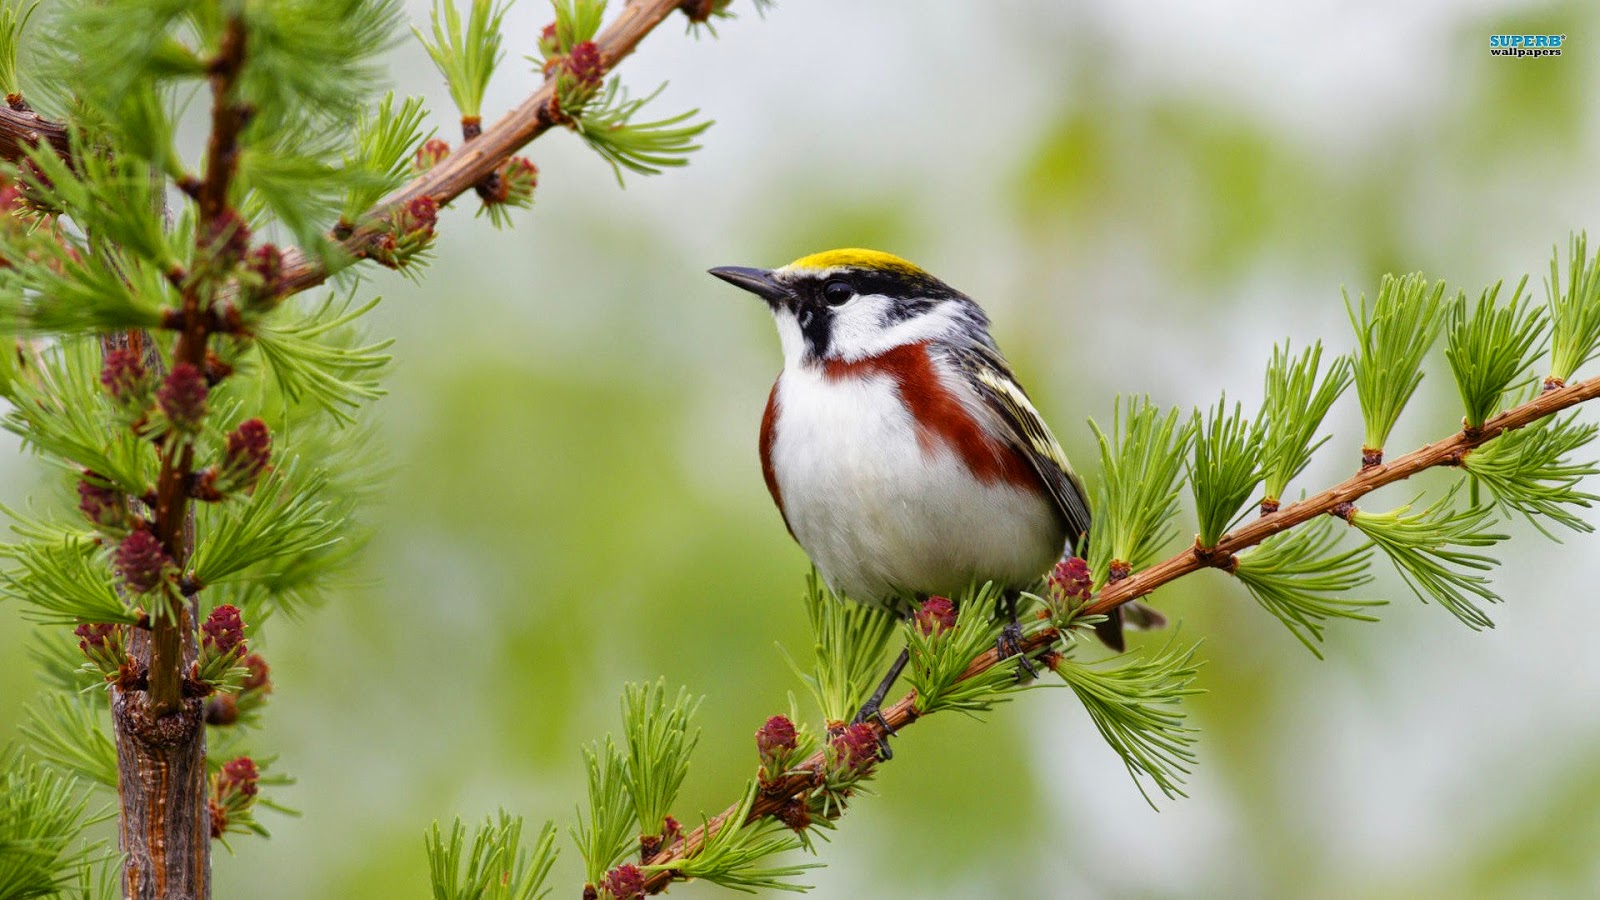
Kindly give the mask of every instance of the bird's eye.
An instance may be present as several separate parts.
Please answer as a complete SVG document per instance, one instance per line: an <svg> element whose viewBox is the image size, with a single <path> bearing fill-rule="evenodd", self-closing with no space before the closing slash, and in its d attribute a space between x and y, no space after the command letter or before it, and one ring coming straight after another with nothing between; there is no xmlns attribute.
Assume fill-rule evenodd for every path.
<svg viewBox="0 0 1600 900"><path fill-rule="evenodd" d="M855 296L855 291L847 282L836 280L825 283L821 291L825 300L830 306L840 306L847 302Z"/></svg>

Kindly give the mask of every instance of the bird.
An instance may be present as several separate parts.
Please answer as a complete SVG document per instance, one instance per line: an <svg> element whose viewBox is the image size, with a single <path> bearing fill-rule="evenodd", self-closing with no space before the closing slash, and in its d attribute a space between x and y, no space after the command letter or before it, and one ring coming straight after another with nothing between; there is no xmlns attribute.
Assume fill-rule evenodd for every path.
<svg viewBox="0 0 1600 900"><path fill-rule="evenodd" d="M1010 619L1001 635L1001 652L1014 656L1020 649L1021 628L1016 619L1017 592L1036 584L1064 555L1085 554L1092 517L1084 485L990 334L990 320L978 303L913 263L887 252L849 247L812 254L775 269L724 265L708 273L763 299L775 320L784 364L769 394L761 422L759 445L763 478L784 522L834 594L908 614L919 598L960 595L969 586L991 581L1004 590L1003 606ZM1095 627L1101 640L1118 651L1124 646L1120 610ZM873 715L907 659L904 652L857 719Z"/></svg>

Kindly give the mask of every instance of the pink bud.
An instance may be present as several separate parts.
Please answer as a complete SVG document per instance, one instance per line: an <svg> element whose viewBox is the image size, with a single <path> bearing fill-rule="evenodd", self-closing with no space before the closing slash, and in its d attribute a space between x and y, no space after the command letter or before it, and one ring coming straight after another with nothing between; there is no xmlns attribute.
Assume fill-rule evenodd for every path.
<svg viewBox="0 0 1600 900"><path fill-rule="evenodd" d="M795 727L787 717L782 715L774 715L768 719L756 733L756 741L758 750L763 757L769 757L780 751L794 751L799 743Z"/></svg>
<svg viewBox="0 0 1600 900"><path fill-rule="evenodd" d="M598 87L603 78L604 72L603 60L596 44L592 41L585 41L574 46L568 54L563 64L567 72L580 84L587 87Z"/></svg>
<svg viewBox="0 0 1600 900"><path fill-rule="evenodd" d="M201 628L203 635L203 646L219 656L226 656L243 647L245 627L237 607L229 604L223 604L213 608Z"/></svg>
<svg viewBox="0 0 1600 900"><path fill-rule="evenodd" d="M848 725L831 740L836 760L840 766L860 772L868 769L877 762L879 743L877 732L869 723L861 722Z"/></svg>
<svg viewBox="0 0 1600 900"><path fill-rule="evenodd" d="M115 565L130 590L136 593L149 593L165 582L172 560L157 538L147 530L140 529L132 532L120 543L115 553Z"/></svg>
<svg viewBox="0 0 1600 900"><path fill-rule="evenodd" d="M957 611L955 605L949 598L935 595L928 598L917 611L914 618L916 626L922 634L929 635L953 629L957 621Z"/></svg>
<svg viewBox="0 0 1600 900"><path fill-rule="evenodd" d="M628 863L619 866L606 874L602 886L604 890L617 900L635 900L644 896L645 877L640 869L634 864Z"/></svg>
<svg viewBox="0 0 1600 900"><path fill-rule="evenodd" d="M157 400L163 412L174 427L181 431L192 433L198 431L205 417L208 388L201 370L193 364L181 361L172 368L157 393Z"/></svg>

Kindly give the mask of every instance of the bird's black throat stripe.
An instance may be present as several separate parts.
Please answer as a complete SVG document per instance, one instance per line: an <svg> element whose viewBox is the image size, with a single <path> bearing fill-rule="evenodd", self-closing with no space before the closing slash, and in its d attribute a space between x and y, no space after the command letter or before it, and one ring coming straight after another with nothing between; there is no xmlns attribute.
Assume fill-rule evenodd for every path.
<svg viewBox="0 0 1600 900"><path fill-rule="evenodd" d="M832 315L828 305L811 296L803 299L796 305L795 315L803 336L813 357L819 360L825 358L831 341Z"/></svg>

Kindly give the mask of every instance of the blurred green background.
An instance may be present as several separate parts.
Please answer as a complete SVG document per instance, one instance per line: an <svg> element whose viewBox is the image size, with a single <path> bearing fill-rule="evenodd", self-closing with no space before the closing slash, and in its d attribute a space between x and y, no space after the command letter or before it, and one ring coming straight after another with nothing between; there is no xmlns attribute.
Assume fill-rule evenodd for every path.
<svg viewBox="0 0 1600 900"><path fill-rule="evenodd" d="M420 283L382 277L374 333L396 337L396 366L375 420L392 472L370 516L378 530L347 591L302 621L275 620L266 639L277 687L259 744L300 781L278 795L304 818L263 815L273 840L239 840L216 859L219 898L414 897L427 892L421 833L432 819L507 810L566 827L581 796L580 743L616 727L621 682L660 676L704 694L702 741L678 816L721 809L753 767L752 731L799 687L775 646L806 647L800 594L807 565L766 498L755 453L757 422L780 356L764 309L702 273L713 264L775 265L828 246L873 245L916 260L987 305L999 340L1071 454L1092 460L1086 416L1105 421L1118 392L1189 408L1227 394L1253 404L1273 339L1351 344L1338 289L1372 292L1383 271L1422 269L1467 290L1546 271L1551 245L1600 221L1599 14L1590 3L1266 4L785 1L763 20L747 14L697 41L669 21L622 70L637 90L671 79L663 104L699 107L717 121L689 168L617 188L607 167L568 134L550 135L531 150L543 172L536 210L497 233L464 200L444 216L437 263ZM981 722L941 715L904 734L872 797L857 801L810 878L819 896L1394 897L1596 896L1600 885L1600 666L1592 650L1600 542L1581 534L1558 546L1515 526L1493 632L1474 634L1382 572L1383 623L1334 628L1322 663L1217 573L1197 575L1156 598L1207 658L1193 715L1204 732L1190 798L1149 809L1067 691L1035 690ZM10 735L35 687L16 610L0 608L0 740ZM525 0L508 17L510 55L485 107L491 119L536 84L522 60L549 11ZM1460 416L1440 358L1392 444L1411 446L1455 428ZM408 40L391 57L396 87L428 96L445 137L455 116L421 49ZM1361 435L1350 395L1335 414L1336 436L1299 487L1316 487L1353 469ZM1488 34L1567 33L1560 59L1491 58ZM6 502L27 497L40 467L7 446L0 459ZM556 897L576 894L577 857L563 833Z"/></svg>

